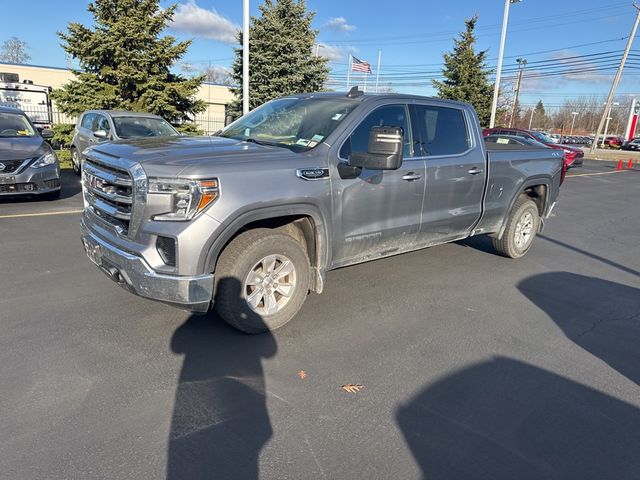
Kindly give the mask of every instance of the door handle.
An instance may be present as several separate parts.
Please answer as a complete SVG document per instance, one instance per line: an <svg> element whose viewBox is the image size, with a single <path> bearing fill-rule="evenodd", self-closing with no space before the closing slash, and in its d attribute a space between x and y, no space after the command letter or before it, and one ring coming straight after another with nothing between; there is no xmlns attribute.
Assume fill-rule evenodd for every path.
<svg viewBox="0 0 640 480"><path fill-rule="evenodd" d="M467 172L472 175L476 175L482 173L483 171L483 169L477 167L473 167Z"/></svg>
<svg viewBox="0 0 640 480"><path fill-rule="evenodd" d="M421 179L421 175L417 174L413 172L409 172L411 173L405 174L402 178L403 180L408 181L413 181Z"/></svg>

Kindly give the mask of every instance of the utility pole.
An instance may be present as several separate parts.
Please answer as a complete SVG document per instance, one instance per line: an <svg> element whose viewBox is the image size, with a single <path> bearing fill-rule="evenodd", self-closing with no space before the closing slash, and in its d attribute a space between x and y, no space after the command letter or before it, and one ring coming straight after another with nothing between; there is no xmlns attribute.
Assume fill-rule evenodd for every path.
<svg viewBox="0 0 640 480"><path fill-rule="evenodd" d="M531 130L532 126L533 119L535 111L535 108L532 108L530 117L529 126L529 130Z"/></svg>
<svg viewBox="0 0 640 480"><path fill-rule="evenodd" d="M605 123L610 112L613 100L615 96L616 90L619 82L628 56L635 37L638 26L640 23L640 6L634 1L633 5L637 12L636 18L623 55L611 88L603 114L595 134L595 140L592 144L590 151L591 154L595 153L598 141L598 137Z"/></svg>
<svg viewBox="0 0 640 480"><path fill-rule="evenodd" d="M242 31L243 42L243 116L249 112L249 0L243 0L243 33Z"/></svg>
<svg viewBox="0 0 640 480"><path fill-rule="evenodd" d="M574 134L573 133L573 132L576 116L580 114L577 112L571 112L572 117L572 122L571 126L570 135Z"/></svg>
<svg viewBox="0 0 640 480"><path fill-rule="evenodd" d="M378 93L379 80L381 63L381 50L378 50L378 57L377 68L376 83L375 92Z"/></svg>
<svg viewBox="0 0 640 480"><path fill-rule="evenodd" d="M503 58L509 11L510 5L513 3L518 3L523 0L505 0L505 4L503 18L501 37L496 72L492 105L489 128L493 128L495 125L495 119L496 115L499 92Z"/></svg>
<svg viewBox="0 0 640 480"><path fill-rule="evenodd" d="M518 99L521 86L522 77L524 69L527 63L527 60L522 58L517 58L517 62L519 66L519 70L518 77L516 82L515 91L515 95L513 104L511 117L509 127L512 127L513 125L516 113L516 109L518 104Z"/></svg>

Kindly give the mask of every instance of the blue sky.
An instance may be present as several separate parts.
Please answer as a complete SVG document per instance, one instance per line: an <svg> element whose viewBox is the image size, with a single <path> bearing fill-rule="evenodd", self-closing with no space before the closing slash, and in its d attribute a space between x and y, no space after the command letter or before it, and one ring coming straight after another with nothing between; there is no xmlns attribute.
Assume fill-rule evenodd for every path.
<svg viewBox="0 0 640 480"><path fill-rule="evenodd" d="M494 68L497 58L504 1L500 0L450 0L446 2L431 0L365 1L307 0L308 7L316 12L315 26L319 31L319 53L331 57L332 77L345 81L349 52L371 63L375 73L378 51L382 51L381 82L397 91L430 95L434 93L429 79L440 72L443 52L452 48L452 37L464 28L464 19L478 13L478 49L488 49L489 65ZM513 76L517 56L528 60L521 97L523 105L534 103L540 98L550 106L562 103L563 99L577 96L608 93L618 56L622 53L636 14L630 1L608 0L526 0L511 7L504 64L506 80ZM179 13L173 34L182 39L190 38L195 40L183 61L197 70L207 66L230 67L233 55L232 33L242 22L242 0L179 0ZM65 30L69 21L91 24L91 18L86 10L87 2L79 0L52 1L30 0L29 9L40 14L24 15L24 2L5 2L0 23L0 41L14 35L29 43L33 64L64 67L67 63L55 31ZM640 93L638 70L633 67L633 56L619 89L619 93ZM251 0L252 14L257 14L259 0ZM633 48L640 59L640 49L636 42ZM375 82L375 74L367 79L369 85ZM353 78L362 84L362 73ZM160 0L164 7L174 2Z"/></svg>

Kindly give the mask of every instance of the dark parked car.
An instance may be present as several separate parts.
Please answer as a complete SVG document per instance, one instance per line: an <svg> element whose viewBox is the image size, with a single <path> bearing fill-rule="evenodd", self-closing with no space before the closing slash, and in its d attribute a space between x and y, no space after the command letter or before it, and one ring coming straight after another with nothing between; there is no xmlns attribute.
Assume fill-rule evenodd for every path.
<svg viewBox="0 0 640 480"><path fill-rule="evenodd" d="M636 137L628 141L624 142L621 148L624 150L639 151L640 149L640 137Z"/></svg>
<svg viewBox="0 0 640 480"><path fill-rule="evenodd" d="M44 139L53 137L53 131L44 128L40 134L27 116L19 109L7 107L0 107L0 195L45 195L56 198L60 195L60 170L58 160L52 148Z"/></svg>
<svg viewBox="0 0 640 480"><path fill-rule="evenodd" d="M551 148L546 145L531 138L527 137L516 136L510 135L490 135L484 138L485 142L514 145L528 146L542 148Z"/></svg>
<svg viewBox="0 0 640 480"><path fill-rule="evenodd" d="M516 128L497 127L495 128L483 130L483 134L486 136L498 134L499 135L507 135L531 138L553 149L559 149L564 151L565 164L567 168L571 168L583 165L584 152L580 148L556 144L553 139L543 133L531 130Z"/></svg>
<svg viewBox="0 0 640 480"><path fill-rule="evenodd" d="M96 144L115 140L167 136L177 136L181 134L163 118L153 114L136 112L108 110L91 110L83 113L78 120L74 132L71 150L73 169L76 174L80 173L81 165L84 160L82 153L85 149Z"/></svg>

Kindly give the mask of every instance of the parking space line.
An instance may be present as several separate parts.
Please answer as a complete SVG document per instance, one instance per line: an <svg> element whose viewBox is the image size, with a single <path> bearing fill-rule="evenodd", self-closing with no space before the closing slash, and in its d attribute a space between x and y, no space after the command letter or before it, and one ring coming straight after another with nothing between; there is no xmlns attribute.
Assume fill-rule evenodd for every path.
<svg viewBox="0 0 640 480"><path fill-rule="evenodd" d="M590 176L605 175L618 173L622 173L627 171L629 170L615 170L613 171L605 172L587 173L581 174L567 175L566 178L579 177Z"/></svg>
<svg viewBox="0 0 640 480"><path fill-rule="evenodd" d="M50 212L28 213L24 214L18 214L0 215L0 219L12 218L31 217L45 216L60 215L80 213L84 211L84 209L73 209L71 210L58 211Z"/></svg>

